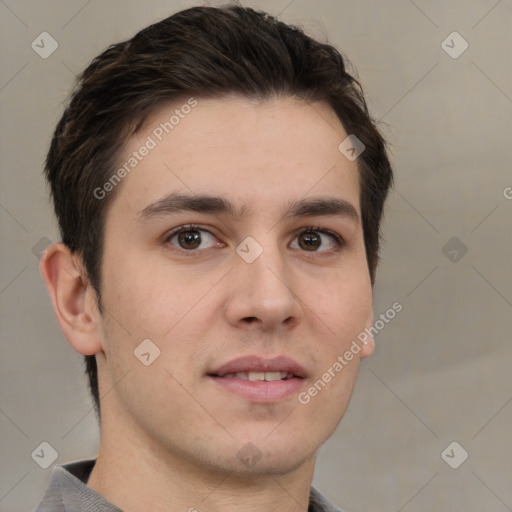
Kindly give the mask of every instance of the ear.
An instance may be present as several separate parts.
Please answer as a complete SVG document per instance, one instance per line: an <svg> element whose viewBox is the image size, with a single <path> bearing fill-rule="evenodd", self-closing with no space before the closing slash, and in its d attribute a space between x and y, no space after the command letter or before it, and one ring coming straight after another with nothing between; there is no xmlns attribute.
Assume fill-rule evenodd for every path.
<svg viewBox="0 0 512 512"><path fill-rule="evenodd" d="M96 295L89 282L85 271L77 255L72 254L68 247L61 243L56 243L47 248L41 259L40 270L49 292L58 321L65 336L72 347L82 355L93 355L103 350L101 340L101 316L97 308Z"/></svg>
<svg viewBox="0 0 512 512"><path fill-rule="evenodd" d="M367 319L365 323L364 340L362 343L362 346L360 354L360 358L363 359L370 356L374 352L375 346L374 338L371 333L371 328L373 324L374 319L373 310L371 310Z"/></svg>

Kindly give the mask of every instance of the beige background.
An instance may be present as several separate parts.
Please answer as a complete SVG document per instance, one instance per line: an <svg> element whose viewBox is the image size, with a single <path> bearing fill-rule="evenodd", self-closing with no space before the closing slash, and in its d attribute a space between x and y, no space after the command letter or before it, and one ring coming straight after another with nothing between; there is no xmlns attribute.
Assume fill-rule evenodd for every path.
<svg viewBox="0 0 512 512"><path fill-rule="evenodd" d="M320 450L314 484L343 509L369 512L484 511L512 511L512 352L511 345L512 319L512 198L511 146L512 136L512 4L510 0L450 1L402 0L376 1L295 0L241 1L245 6L257 6L305 28L309 34L335 44L354 63L367 94L371 109L392 144L392 158L396 173L396 188L387 206L382 263L375 291L376 317L398 300L404 308L378 335L376 354L364 361L351 405L337 432ZM43 440L58 451L57 464L97 454L98 432L82 369L82 358L68 346L56 322L38 268L37 248L58 237L41 171L49 140L76 73L109 44L127 38L146 25L199 2L151 0L0 1L2 69L0 84L2 182L0 202L2 241L0 296L2 312L1 396L0 401L1 455L0 510L4 512L26 511L35 505L46 487L51 469L40 469L30 455ZM440 453L455 440L470 454L458 470L447 466ZM30 46L42 31L48 31L60 46L48 59L42 59ZM470 44L456 60L449 56L440 44L455 30ZM442 249L453 236L456 246ZM460 448L454 450L452 460L459 458Z"/></svg>

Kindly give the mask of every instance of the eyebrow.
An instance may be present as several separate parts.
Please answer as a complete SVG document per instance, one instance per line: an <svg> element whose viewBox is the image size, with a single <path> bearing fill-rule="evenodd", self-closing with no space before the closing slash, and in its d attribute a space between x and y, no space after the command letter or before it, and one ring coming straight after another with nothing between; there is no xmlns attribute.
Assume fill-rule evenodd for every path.
<svg viewBox="0 0 512 512"><path fill-rule="evenodd" d="M156 217L175 215L185 211L201 213L222 214L241 219L245 218L249 215L250 211L247 205L238 206L224 197L207 195L192 195L180 193L173 193L148 205L138 215L138 220L144 222ZM347 218L359 223L359 215L355 207L349 202L343 199L331 197L318 197L291 201L286 204L282 213L282 219L321 216L335 216Z"/></svg>

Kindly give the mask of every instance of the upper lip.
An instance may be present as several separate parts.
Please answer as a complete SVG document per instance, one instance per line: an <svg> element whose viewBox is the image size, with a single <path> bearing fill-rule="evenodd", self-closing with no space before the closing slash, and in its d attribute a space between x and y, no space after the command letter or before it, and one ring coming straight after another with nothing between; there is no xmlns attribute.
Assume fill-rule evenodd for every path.
<svg viewBox="0 0 512 512"><path fill-rule="evenodd" d="M247 372L279 372L293 373L295 377L305 378L307 375L305 369L292 358L285 356L279 356L271 358L266 358L255 355L249 355L240 357L230 361L211 372L208 374L220 377L230 373Z"/></svg>

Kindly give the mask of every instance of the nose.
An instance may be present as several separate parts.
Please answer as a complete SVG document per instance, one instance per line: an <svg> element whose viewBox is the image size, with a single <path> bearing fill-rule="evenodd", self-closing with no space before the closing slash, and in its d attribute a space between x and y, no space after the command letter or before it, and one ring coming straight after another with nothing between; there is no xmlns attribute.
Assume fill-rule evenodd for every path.
<svg viewBox="0 0 512 512"><path fill-rule="evenodd" d="M269 332L284 329L288 330L296 326L300 320L302 310L301 303L293 276L292 270L286 263L284 256L277 247L266 246L261 254L251 264L237 254L234 266L231 272L231 279L225 313L227 321L232 325L246 330L259 329L264 332Z"/></svg>

